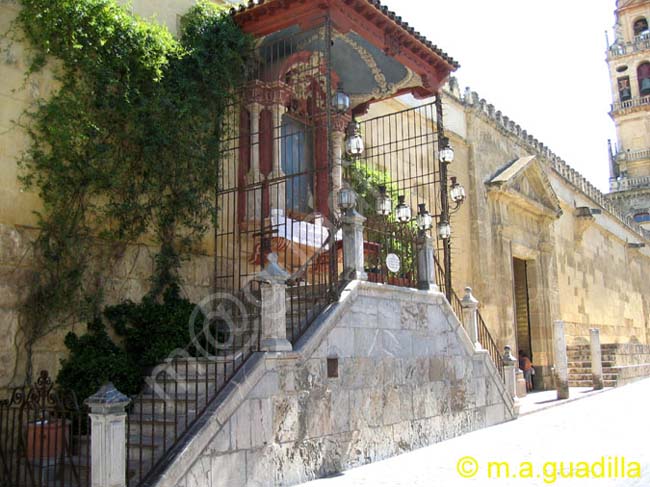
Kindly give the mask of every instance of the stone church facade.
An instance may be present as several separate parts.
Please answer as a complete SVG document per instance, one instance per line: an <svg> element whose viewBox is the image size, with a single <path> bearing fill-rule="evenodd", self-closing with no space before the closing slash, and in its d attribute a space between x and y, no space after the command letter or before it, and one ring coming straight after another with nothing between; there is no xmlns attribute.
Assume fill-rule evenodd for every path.
<svg viewBox="0 0 650 487"><path fill-rule="evenodd" d="M317 301L337 284L327 279L347 268L335 232L324 237L323 219L339 217L328 198L348 185L343 153L350 122L359 121L368 154L365 163L392 185L424 177L394 190L413 207L422 201L437 216L442 181L437 164L443 139L448 137L456 153L446 170L465 186L466 200L451 217L451 295L463 296L468 285L480 302L481 321L499 352L506 346L529 353L536 368L535 388L554 388L553 322L562 319L569 348L587 344L591 327L600 329L601 342L616 349L628 377L642 376L650 367L650 240L649 236L650 140L647 136L650 78L645 62L650 1L618 1L617 39L608 52L614 95L612 113L620 139L612 161L611 193L604 194L526 130L470 89L462 90L450 75L458 65L446 54L374 0L290 1L271 0L247 5L233 13L242 27L268 48L277 32L298 32L295 53L288 49L246 93L245 108L237 113L239 132L229 150L232 157L219 207L224 209L216 239L205 238L203 254L190 260L183 267L184 293L196 302L213 293L215 281L236 290L262 267L269 253L279 254L279 264L293 274L308 264L301 284L321 307L310 314L307 329L283 323L294 351L251 355L236 382L227 385L176 450L179 460L160 467L160 486L289 485L517 417L516 407L500 376L501 361L471 341L459 308L439 294L412 290L421 275L386 273L381 221L393 236L404 228L366 208L365 232L359 246L367 264L334 302ZM17 161L28 140L14 124L27 106L57 88L49 70L23 84L24 46L5 44L0 76L7 81L0 89L0 359L0 392L21 384L24 372L19 310L31 272L30 242L37 230L32 212L41 206L36 196L20 191ZM142 298L153 267L153 249L144 244L129 246L107 278L107 302ZM154 17L175 32L192 0L156 1L133 0L134 13ZM56 372L65 353L63 329L41 339L35 348L35 368ZM335 80L352 92L352 108L326 118L315 112L325 90ZM327 24L335 62L317 55L322 47L321 7L331 15ZM0 27L5 30L19 7L12 1L0 3ZM307 168L292 158L296 147L313 158ZM290 179L290 164L314 177ZM312 121L313 146L299 134ZM416 265L412 254L401 256L403 265ZM290 128L295 129L285 146L278 142ZM383 139L389 150L377 158ZM447 244L433 236L437 250ZM348 67L361 58L357 73ZM332 259L320 259L320 246ZM357 15L363 29L348 19ZM380 126L383 119L401 124ZM268 223L273 237L264 237Z"/></svg>

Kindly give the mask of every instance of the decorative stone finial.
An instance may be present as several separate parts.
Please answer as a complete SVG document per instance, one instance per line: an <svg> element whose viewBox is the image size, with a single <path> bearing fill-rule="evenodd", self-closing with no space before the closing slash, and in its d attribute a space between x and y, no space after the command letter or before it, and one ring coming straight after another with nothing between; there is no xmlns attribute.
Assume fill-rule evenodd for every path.
<svg viewBox="0 0 650 487"><path fill-rule="evenodd" d="M272 253L267 256L267 266L258 274L258 280L264 282L272 284L285 284L290 275L287 271L282 268L278 263L278 257L276 253Z"/></svg>
<svg viewBox="0 0 650 487"><path fill-rule="evenodd" d="M461 300L461 304L463 308L478 308L479 301L473 296L471 287L465 287L465 294Z"/></svg>
<svg viewBox="0 0 650 487"><path fill-rule="evenodd" d="M504 354L502 359L504 365L513 365L517 363L517 359L512 355L512 350L510 346L506 345L504 348Z"/></svg>
<svg viewBox="0 0 650 487"><path fill-rule="evenodd" d="M92 413L99 414L119 413L124 412L124 408L130 403L130 399L116 389L110 381L101 387L96 393L85 400L85 402L90 408Z"/></svg>

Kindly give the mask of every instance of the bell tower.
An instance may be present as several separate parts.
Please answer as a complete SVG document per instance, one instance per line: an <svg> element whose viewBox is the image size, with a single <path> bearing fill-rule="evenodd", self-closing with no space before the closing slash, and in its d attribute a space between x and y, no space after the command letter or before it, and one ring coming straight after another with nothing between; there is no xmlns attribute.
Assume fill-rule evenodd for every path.
<svg viewBox="0 0 650 487"><path fill-rule="evenodd" d="M608 44L607 55L613 98L610 114L615 123L617 135L617 144L612 148L610 143L610 193L608 197L620 207L626 215L632 217L645 229L650 231L650 26L650 0L617 0L616 9L615 38L613 44Z"/></svg>

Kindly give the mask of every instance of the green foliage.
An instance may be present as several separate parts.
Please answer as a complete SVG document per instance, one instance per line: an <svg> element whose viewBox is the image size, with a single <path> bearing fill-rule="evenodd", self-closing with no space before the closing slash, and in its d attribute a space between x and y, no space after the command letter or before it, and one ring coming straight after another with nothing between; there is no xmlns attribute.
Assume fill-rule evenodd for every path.
<svg viewBox="0 0 650 487"><path fill-rule="evenodd" d="M108 335L101 320L97 319L88 324L88 332L80 337L73 333L69 333L64 340L70 352L69 358L62 360L62 367L57 377L56 382L65 389L74 391L79 399L83 400L93 394L104 384L109 381L113 382L117 389L126 394L134 394L138 392L141 385L141 374L138 368L122 349L115 344Z"/></svg>
<svg viewBox="0 0 650 487"><path fill-rule="evenodd" d="M389 196L395 201L397 200L398 190L397 186L392 180L390 175L387 171L370 166L366 161L356 161L347 168L345 174L345 178L357 195L357 210L362 214L367 217L375 214L376 206L376 199L379 194L379 187L383 185L386 189Z"/></svg>
<svg viewBox="0 0 650 487"><path fill-rule="evenodd" d="M140 304L129 301L105 308L104 314L118 335L124 337L124 346L129 358L142 369L158 365L175 350L185 348L191 341L190 325L201 326L202 322L192 323L190 318L196 305L180 297L178 287L171 286L165 290L162 302L158 302L150 296L145 296Z"/></svg>
<svg viewBox="0 0 650 487"><path fill-rule="evenodd" d="M406 275L413 274L415 267L415 253L414 244L417 228L415 222L403 223L398 223L393 213L389 216L376 215L376 199L379 194L379 186L385 186L387 193L393 201L393 209L396 205L398 194L408 196L405 191L400 191L397 184L393 181L388 171L373 167L365 161L357 161L346 169L345 177L351 187L357 194L357 210L367 218L366 227L367 239L380 245L382 249L382 255L368 257L368 272L378 272L384 265L382 256L390 252L397 254L401 260L400 274Z"/></svg>
<svg viewBox="0 0 650 487"><path fill-rule="evenodd" d="M35 245L37 264L42 271L36 279L24 313L29 346L63 320L60 312L74 310L79 315L84 302L97 314L97 302L83 286L95 236L109 241L128 242L152 235L160 246L150 293L159 297L167 286L180 282L178 271L183 258L194 249L215 217L214 194L218 184L220 141L230 128L223 123L227 104L235 88L245 79L248 55L252 52L252 39L241 32L231 17L210 2L201 1L184 16L180 38L176 40L165 28L134 17L113 0L20 0L21 8L16 22L34 51L29 74L39 70L53 57L60 88L50 99L37 105L31 112L27 129L32 142L21 160L23 185L38 192L44 207L39 216L41 232Z"/></svg>

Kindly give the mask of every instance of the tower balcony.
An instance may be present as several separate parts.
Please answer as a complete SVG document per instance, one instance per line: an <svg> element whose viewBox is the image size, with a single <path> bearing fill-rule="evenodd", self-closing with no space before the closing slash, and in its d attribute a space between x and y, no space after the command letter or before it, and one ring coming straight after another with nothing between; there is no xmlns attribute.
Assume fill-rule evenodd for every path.
<svg viewBox="0 0 650 487"><path fill-rule="evenodd" d="M617 43L609 47L608 52L608 59L610 60L633 54L647 50L650 50L650 34L646 33L634 37L634 41L621 44Z"/></svg>
<svg viewBox="0 0 650 487"><path fill-rule="evenodd" d="M650 95L648 96L638 97L634 97L624 101L619 101L612 104L611 107L610 115L614 116L627 113L632 112L650 105Z"/></svg>
<svg viewBox="0 0 650 487"><path fill-rule="evenodd" d="M619 151L616 155L616 160L620 162L633 162L646 159L650 159L650 148L647 149Z"/></svg>
<svg viewBox="0 0 650 487"><path fill-rule="evenodd" d="M639 177L631 177L633 178L623 177L614 179L610 179L610 191L612 192L625 191L634 189L645 188L650 188L650 176L641 176Z"/></svg>

